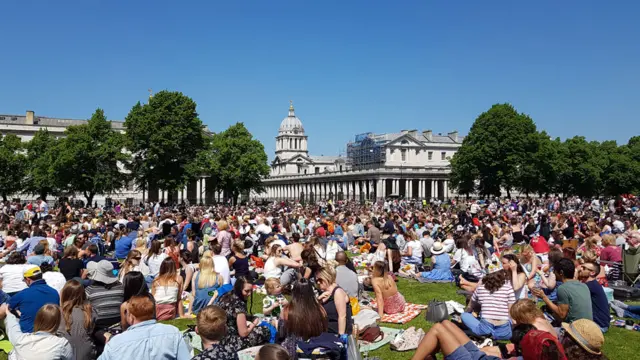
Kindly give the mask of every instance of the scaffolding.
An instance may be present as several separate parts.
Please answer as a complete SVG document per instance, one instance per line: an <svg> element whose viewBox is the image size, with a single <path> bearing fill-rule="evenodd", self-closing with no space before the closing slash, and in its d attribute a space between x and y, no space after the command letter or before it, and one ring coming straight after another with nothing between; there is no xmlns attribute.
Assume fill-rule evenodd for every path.
<svg viewBox="0 0 640 360"><path fill-rule="evenodd" d="M355 141L347 144L347 156L348 166L352 169L356 170L359 169L374 168L379 166L385 162L385 152L383 146L383 142L376 139L373 133L356 134Z"/></svg>

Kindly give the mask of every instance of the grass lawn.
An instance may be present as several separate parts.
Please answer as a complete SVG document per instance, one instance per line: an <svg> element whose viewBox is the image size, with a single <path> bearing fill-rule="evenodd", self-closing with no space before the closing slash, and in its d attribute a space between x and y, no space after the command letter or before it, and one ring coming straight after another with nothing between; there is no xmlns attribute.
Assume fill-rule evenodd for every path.
<svg viewBox="0 0 640 360"><path fill-rule="evenodd" d="M428 304L431 299L444 300L454 300L464 304L464 298L456 293L456 289L454 285L446 284L424 284L414 281L409 281L401 278L398 284L399 290L405 297L407 301L414 303ZM605 336L605 343L604 352L609 359L632 359L637 358L640 351L640 332L630 331L623 328L618 328L612 327ZM414 352L399 352L391 351L389 345L386 345L375 351L370 352L368 356L377 356L384 360L389 359L399 360L410 359ZM424 329L425 333L431 325L425 319L425 312L423 311L421 315L405 325L383 324L388 327L405 328L412 326ZM166 322L174 325L182 330L186 329L187 325L196 323L193 319L179 319ZM253 304L253 313L261 312L262 300L262 296L254 293ZM7 354L0 352L0 360L7 360Z"/></svg>
<svg viewBox="0 0 640 360"><path fill-rule="evenodd" d="M410 281L400 278L398 285L399 290L405 297L408 302L426 304L432 299L441 300L454 300L464 304L464 297L456 294L457 288L452 284L424 284L414 281ZM638 353L640 353L640 332L630 331L623 328L611 327L609 331L605 336L605 343L604 352L609 359L631 359L638 358ZM392 351L389 345L386 345L375 351L369 352L369 356L377 356L384 360L388 359L399 360L410 359L414 351L404 352L400 352ZM409 323L403 325L387 324L383 326L399 328L407 328L411 326L424 329L425 333L432 325L425 320L425 310L420 315ZM261 308L262 296L254 293L253 306L254 313L260 312ZM193 323L193 320L176 320L169 322L182 329L186 328L187 324Z"/></svg>

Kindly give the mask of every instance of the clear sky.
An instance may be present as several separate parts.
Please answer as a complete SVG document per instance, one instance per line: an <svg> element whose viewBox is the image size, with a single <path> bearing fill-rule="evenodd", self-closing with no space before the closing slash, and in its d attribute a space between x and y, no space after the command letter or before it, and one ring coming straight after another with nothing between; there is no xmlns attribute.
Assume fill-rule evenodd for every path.
<svg viewBox="0 0 640 360"><path fill-rule="evenodd" d="M425 1L270 1L43 1L0 1L0 114L22 114L28 109L47 117L88 118L96 107L103 107L110 119L122 120L136 101L146 101L148 88L178 90L196 100L200 118L215 132L241 120L263 144L272 159L278 127L286 113L291 99L309 137L311 155L332 155L340 153L355 134L366 132L395 132L406 128L446 133L455 129L466 135L474 119L496 102L510 102L553 136L585 135L588 139L625 141L640 132L640 1Z"/></svg>

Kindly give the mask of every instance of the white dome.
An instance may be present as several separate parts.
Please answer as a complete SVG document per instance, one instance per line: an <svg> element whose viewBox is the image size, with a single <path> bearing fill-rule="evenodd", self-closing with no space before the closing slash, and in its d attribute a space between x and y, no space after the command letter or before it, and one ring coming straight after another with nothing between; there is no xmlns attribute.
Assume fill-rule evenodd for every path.
<svg viewBox="0 0 640 360"><path fill-rule="evenodd" d="M300 132L304 132L304 129L302 123L299 118L295 115L293 106L291 103L289 110L289 115L283 119L281 123L279 128L279 132L291 132L295 131Z"/></svg>

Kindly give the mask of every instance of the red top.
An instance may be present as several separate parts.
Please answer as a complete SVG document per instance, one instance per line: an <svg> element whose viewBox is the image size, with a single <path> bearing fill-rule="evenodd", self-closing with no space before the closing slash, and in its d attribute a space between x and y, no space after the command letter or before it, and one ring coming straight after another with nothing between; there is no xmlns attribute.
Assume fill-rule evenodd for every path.
<svg viewBox="0 0 640 360"><path fill-rule="evenodd" d="M538 235L538 236L533 237L530 242L530 244L536 253L548 253L550 249L548 243L543 236Z"/></svg>

